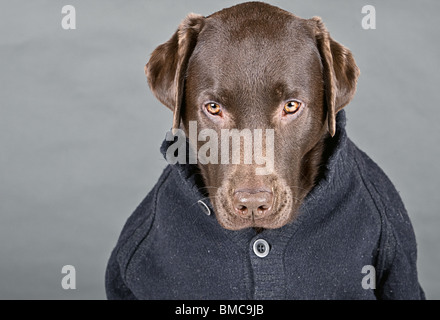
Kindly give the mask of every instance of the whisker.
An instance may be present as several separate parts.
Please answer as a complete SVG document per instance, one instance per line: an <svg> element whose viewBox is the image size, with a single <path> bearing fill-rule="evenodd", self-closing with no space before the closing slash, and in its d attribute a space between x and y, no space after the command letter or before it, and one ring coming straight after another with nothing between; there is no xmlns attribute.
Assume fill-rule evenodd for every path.
<svg viewBox="0 0 440 320"><path fill-rule="evenodd" d="M293 185L289 186L286 186L290 188L295 188L305 190L306 192L307 188L306 190L305 188Z"/></svg>

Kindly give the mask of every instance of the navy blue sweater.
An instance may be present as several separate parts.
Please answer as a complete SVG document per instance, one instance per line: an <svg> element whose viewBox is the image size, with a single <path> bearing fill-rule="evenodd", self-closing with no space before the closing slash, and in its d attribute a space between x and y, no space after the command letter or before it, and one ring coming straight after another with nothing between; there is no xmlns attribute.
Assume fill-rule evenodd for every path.
<svg viewBox="0 0 440 320"><path fill-rule="evenodd" d="M212 206L199 190L194 167L180 164L167 166L155 186L127 221L109 260L106 275L106 290L108 299L424 299L424 294L418 282L416 267L416 243L409 217L395 188L379 167L347 138L345 131L345 114L342 110L338 115L337 133L332 140L334 150L327 163L324 177L307 196L302 205L299 217L292 223L276 230L265 230L258 234L252 229L233 231L223 229L216 220ZM265 257L255 254L254 242L262 238L266 246ZM168 147L164 141L162 152ZM207 210L199 200L208 206Z"/></svg>

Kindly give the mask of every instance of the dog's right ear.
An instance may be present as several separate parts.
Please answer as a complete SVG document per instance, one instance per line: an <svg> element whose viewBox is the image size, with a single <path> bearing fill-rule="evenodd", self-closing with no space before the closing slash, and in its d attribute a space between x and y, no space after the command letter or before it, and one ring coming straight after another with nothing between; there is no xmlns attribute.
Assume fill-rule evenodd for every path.
<svg viewBox="0 0 440 320"><path fill-rule="evenodd" d="M315 28L315 37L318 49L320 53L323 66L323 71L327 109L328 129L331 136L335 136L336 126L336 114L345 106L350 102L353 97L356 90L357 80L360 73L350 50L337 42L331 38L329 33L319 17L312 17L311 21Z"/></svg>
<svg viewBox="0 0 440 320"><path fill-rule="evenodd" d="M196 45L198 36L204 25L205 17L195 14L189 14L182 22L179 26L178 29L169 40L156 48L153 52L148 62L145 67L145 73L147 77L149 86L153 93L159 101L173 111L173 132L180 127L180 117L186 69L190 57Z"/></svg>

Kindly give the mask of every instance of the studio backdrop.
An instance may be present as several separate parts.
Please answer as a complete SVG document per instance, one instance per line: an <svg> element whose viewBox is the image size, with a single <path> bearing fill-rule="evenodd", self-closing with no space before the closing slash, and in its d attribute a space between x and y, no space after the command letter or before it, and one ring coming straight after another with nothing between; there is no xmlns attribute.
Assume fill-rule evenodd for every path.
<svg viewBox="0 0 440 320"><path fill-rule="evenodd" d="M149 0L127 1L104 0L94 1L14 1L0 0L0 299L105 299L104 277L107 261L125 221L155 183L166 163L158 148L172 124L172 113L159 103L148 89L144 66L155 47L168 39L189 11L206 15L239 2L230 0L208 1L153 1ZM414 227L418 245L418 265L419 279L428 299L440 299L440 226L439 207L440 110L438 106L440 45L438 41L440 2L434 0L414 1L391 0L383 1L329 1L325 0L297 1L266 1L305 18L320 16L335 40L350 48L361 71L356 96L346 108L348 136L386 172L400 193ZM63 283L64 276L74 273L75 278Z"/></svg>

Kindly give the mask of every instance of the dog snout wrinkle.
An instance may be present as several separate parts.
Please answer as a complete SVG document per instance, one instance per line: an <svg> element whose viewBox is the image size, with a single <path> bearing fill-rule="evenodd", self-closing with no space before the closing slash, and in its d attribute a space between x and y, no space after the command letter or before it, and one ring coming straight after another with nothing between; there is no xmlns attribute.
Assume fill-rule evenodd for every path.
<svg viewBox="0 0 440 320"><path fill-rule="evenodd" d="M257 190L247 189L242 190L235 190L233 197L233 203L236 215L237 215L243 218L250 218L257 219L261 218L266 217L271 214L272 209L273 205L273 196L272 192Z"/></svg>

